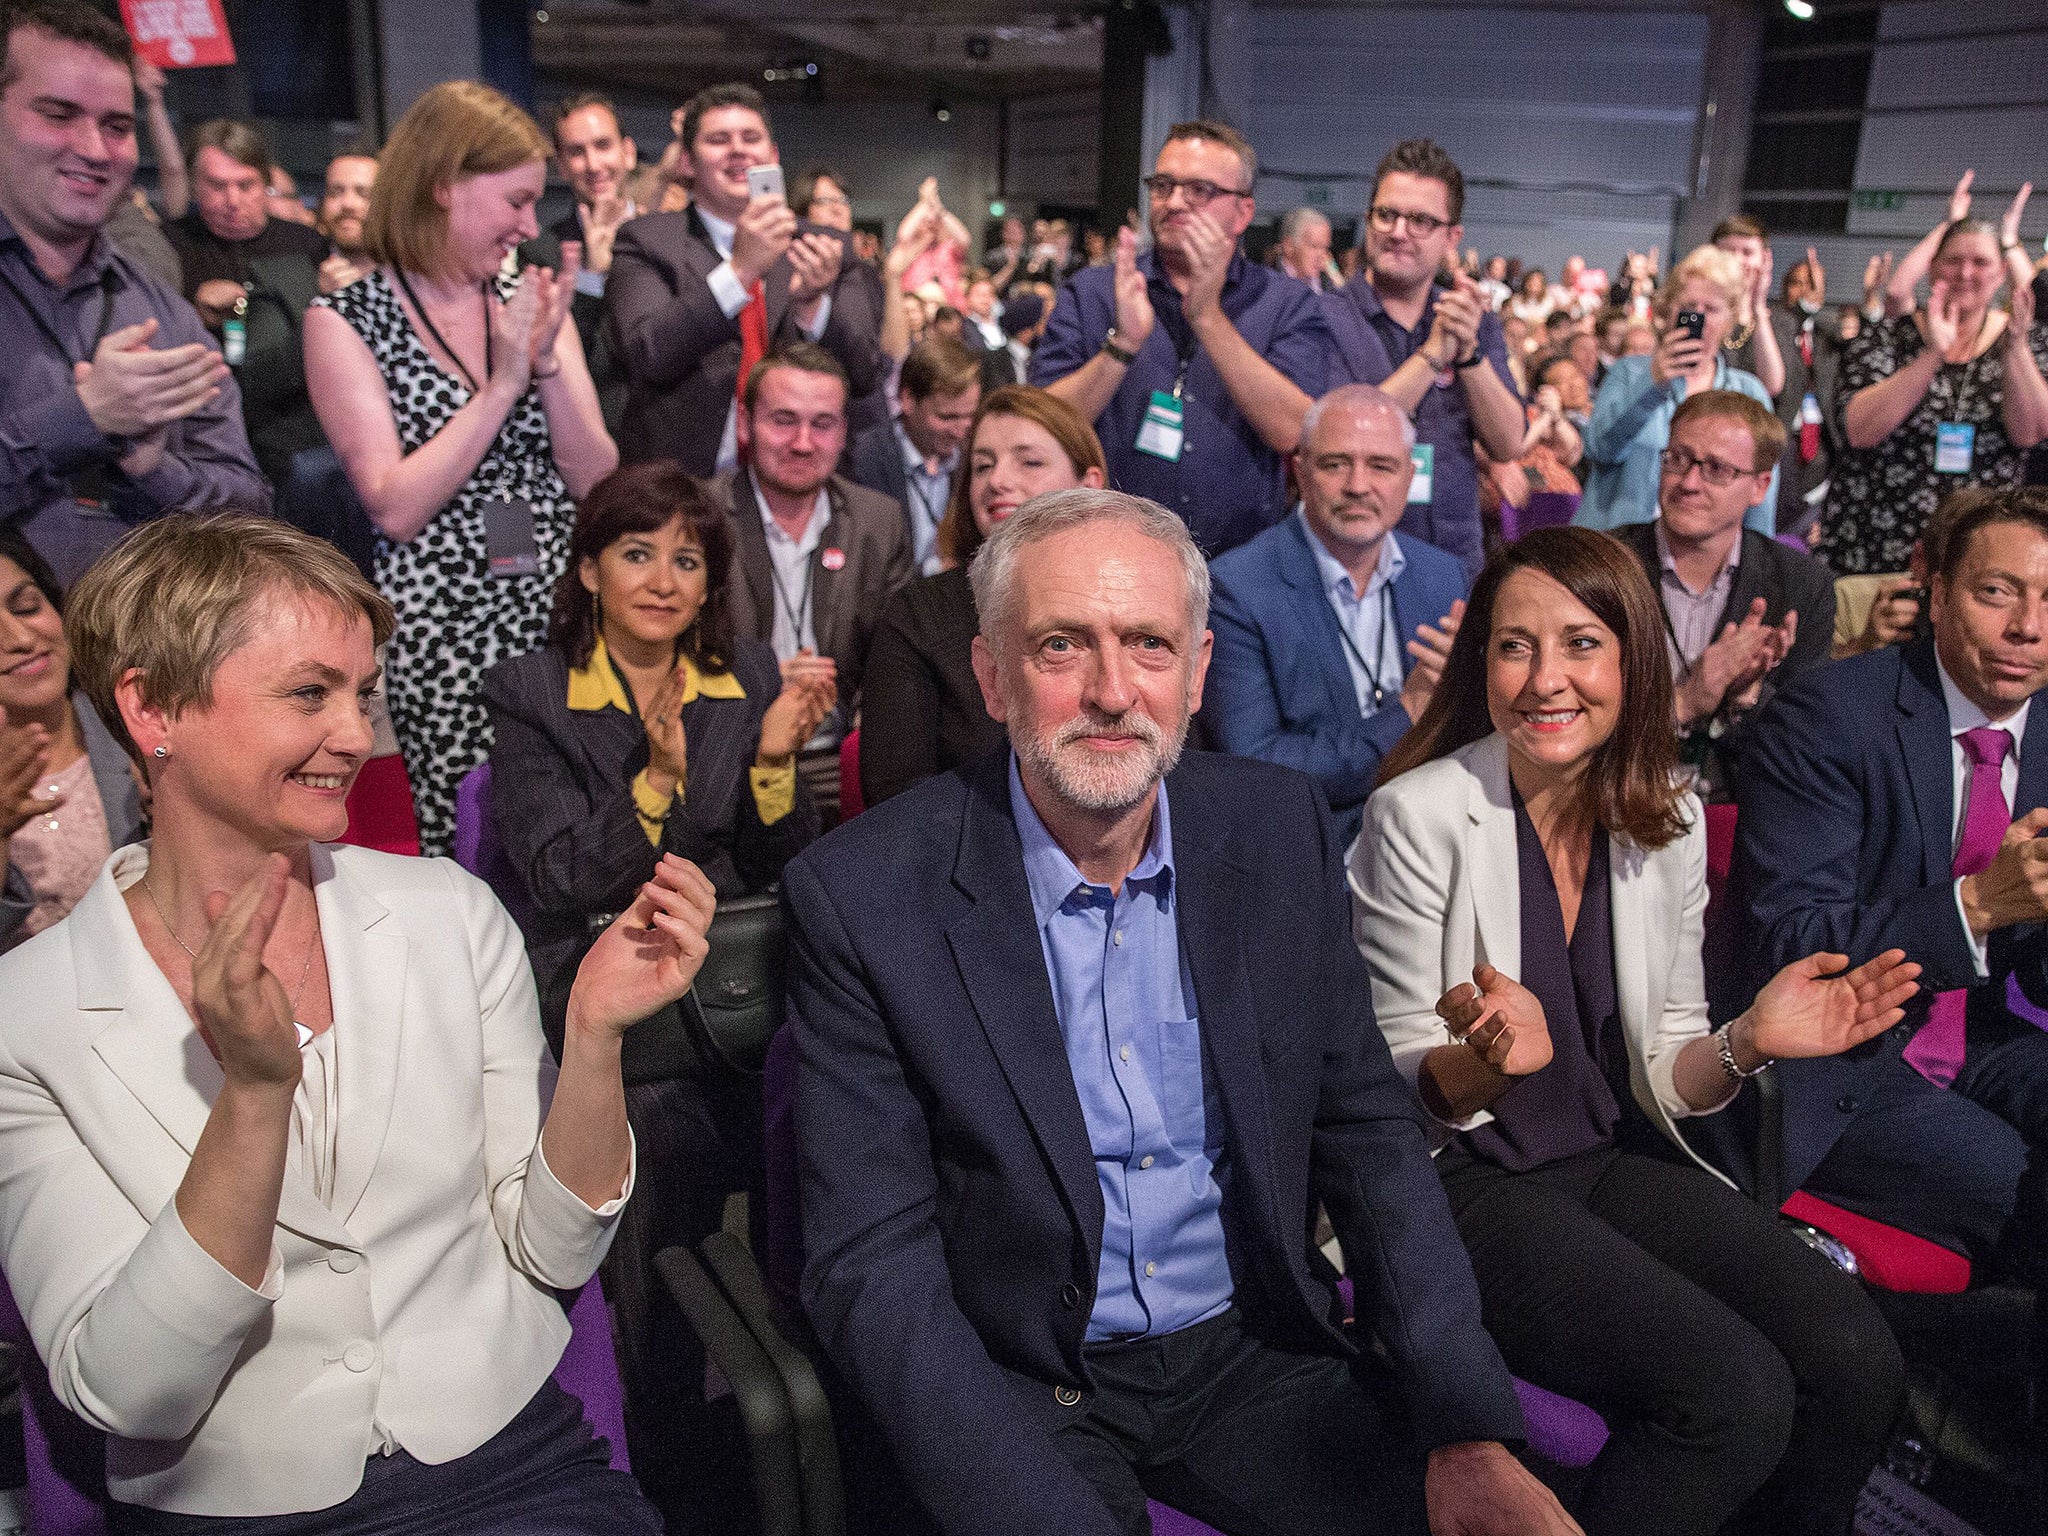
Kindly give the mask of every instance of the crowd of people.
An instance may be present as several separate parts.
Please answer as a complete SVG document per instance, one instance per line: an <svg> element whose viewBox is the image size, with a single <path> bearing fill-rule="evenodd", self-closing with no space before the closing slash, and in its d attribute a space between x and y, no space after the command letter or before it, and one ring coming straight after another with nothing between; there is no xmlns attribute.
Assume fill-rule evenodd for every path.
<svg viewBox="0 0 2048 1536"><path fill-rule="evenodd" d="M1427 139L1388 150L1349 251L1320 210L1284 210L1268 266L1250 260L1258 153L1228 124L1174 125L1144 181L1145 213L1108 232L1003 218L983 249L930 180L885 243L854 227L855 186L825 165L783 183L769 105L741 83L699 91L647 165L608 100L578 95L540 122L484 84L438 84L374 147L337 156L313 211L246 123L174 125L121 28L75 0L16 0L0 28L0 670L0 1265L25 1324L21 1360L102 1443L111 1528L147 1533L731 1530L741 1443L653 1256L718 1232L741 1193L759 1252L781 1243L841 1413L886 1469L886 1530L1144 1533L1157 1497L1225 1531L1841 1536L1904 1408L1905 1361L1866 1290L1782 1224L1756 1170L2038 1289L2048 1282L2048 749L2029 713L2048 676L2048 494L2025 485L2048 428L2047 282L2019 243L2028 188L1989 224L1959 182L1942 225L1835 311L1813 249L1774 288L1769 232L1737 214L1697 250L1545 272L1466 244L1463 172ZM739 904L780 892L794 1128L764 1118L760 1082L670 1025ZM569 1331L558 1297L601 1273L615 1329L634 1477L620 1475L552 1373ZM348 798L389 716L426 859L347 847ZM1568 1486L1532 1473L1512 1375L1596 1409L1606 1445ZM1782 1146L1759 1148L1742 1112L1765 1071L1782 1083ZM1733 867L1709 922L1708 815L1735 816ZM786 1136L801 1210L772 1211L763 1169ZM130 190L142 135L163 168L157 204ZM575 206L539 227L551 163Z"/></svg>

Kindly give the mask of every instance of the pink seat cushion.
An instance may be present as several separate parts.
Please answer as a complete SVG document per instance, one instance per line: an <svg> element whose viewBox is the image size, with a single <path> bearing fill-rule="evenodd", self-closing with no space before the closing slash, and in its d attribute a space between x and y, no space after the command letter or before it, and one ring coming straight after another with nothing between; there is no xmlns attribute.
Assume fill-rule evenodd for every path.
<svg viewBox="0 0 2048 1536"><path fill-rule="evenodd" d="M860 776L860 729L857 727L843 738L840 749L839 768L840 792L840 818L843 823L861 813L865 809Z"/></svg>
<svg viewBox="0 0 2048 1536"><path fill-rule="evenodd" d="M1856 1256L1862 1276L1886 1290L1925 1294L1956 1294L1968 1289L1972 1268L1969 1259L1933 1242L1835 1206L1803 1191L1795 1192L1781 1208L1783 1214L1813 1226L1842 1242Z"/></svg>
<svg viewBox="0 0 2048 1536"><path fill-rule="evenodd" d="M369 759L362 767L348 795L349 826L341 841L348 844L417 857L420 851L419 836L411 789L401 756L395 755Z"/></svg>

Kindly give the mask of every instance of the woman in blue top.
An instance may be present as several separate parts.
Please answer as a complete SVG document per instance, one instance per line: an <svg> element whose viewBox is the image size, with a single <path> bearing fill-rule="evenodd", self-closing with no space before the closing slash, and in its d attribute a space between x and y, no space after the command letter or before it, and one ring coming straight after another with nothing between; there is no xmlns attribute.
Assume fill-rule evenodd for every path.
<svg viewBox="0 0 2048 1536"><path fill-rule="evenodd" d="M1756 377L1729 364L1721 353L1742 296L1744 281L1739 260L1711 246L1702 246L1675 265L1652 309L1660 337L1652 355L1622 357L1609 369L1595 399L1590 427L1583 435L1583 495L1573 523L1600 530L1653 521L1658 516L1659 456L1667 444L1671 416L1687 394L1708 389L1736 390L1772 407L1772 397ZM1775 532L1776 472L1762 502L1747 513L1744 524L1769 536ZM1705 322L1697 340L1675 324L1677 314L1697 310Z"/></svg>

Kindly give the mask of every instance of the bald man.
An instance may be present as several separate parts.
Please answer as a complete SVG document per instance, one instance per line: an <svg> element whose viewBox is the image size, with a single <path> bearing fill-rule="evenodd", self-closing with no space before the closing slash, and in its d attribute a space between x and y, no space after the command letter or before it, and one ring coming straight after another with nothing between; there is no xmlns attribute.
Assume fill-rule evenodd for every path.
<svg viewBox="0 0 2048 1536"><path fill-rule="evenodd" d="M1310 773L1323 788L1344 843L1356 836L1381 760L1425 709L1448 655L1469 586L1462 561L1410 535L1396 536L1413 472L1414 427L1396 401L1375 386L1353 384L1330 391L1310 408L1293 462L1301 499L1293 515L1213 563L1215 645L1202 718L1214 745L1229 753L1266 759Z"/></svg>

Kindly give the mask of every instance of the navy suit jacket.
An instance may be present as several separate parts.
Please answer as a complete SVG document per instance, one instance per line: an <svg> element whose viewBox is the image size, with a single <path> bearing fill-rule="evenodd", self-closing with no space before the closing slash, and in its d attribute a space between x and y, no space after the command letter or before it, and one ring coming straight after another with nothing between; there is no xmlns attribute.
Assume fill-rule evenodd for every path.
<svg viewBox="0 0 2048 1536"><path fill-rule="evenodd" d="M1291 516L1213 563L1210 625L1215 638L1202 715L1209 741L1223 751L1267 760L1305 771L1321 785L1335 816L1341 846L1356 838L1381 760L1412 724L1404 708L1393 697L1370 718L1361 717L1339 625L1325 593L1321 571L1299 517ZM1407 671L1406 643L1421 624L1435 624L1470 587L1460 560L1410 535L1396 535L1407 564L1392 585L1396 630L1403 644L1402 679Z"/></svg>
<svg viewBox="0 0 2048 1536"><path fill-rule="evenodd" d="M1006 748L891 799L813 846L785 869L807 1310L822 1342L882 1425L914 1493L948 1530L980 1536L1112 1536L1119 1529L1093 1487L1055 1447L1049 1431L1087 1412L1093 1385L1081 1349L1093 1305L1104 1211L1091 1146L1060 1029L1010 807ZM1522 1435L1512 1384L1480 1322L1476 1287L1425 1144L1417 1107L1372 1020L1369 977L1351 936L1340 845L1308 779L1270 765L1189 752L1170 778L1180 938L1225 1125L1223 1225L1238 1305L1248 1333L1284 1350L1352 1357L1332 1290L1309 1269L1317 1202L1327 1207L1355 1279L1359 1328L1382 1344L1417 1447Z"/></svg>
<svg viewBox="0 0 2048 1536"><path fill-rule="evenodd" d="M2043 980L2043 929L2032 923L1997 931L1988 946L1989 980L1980 982L1953 891L1953 775L1949 720L1930 638L1857 656L1809 674L1781 692L1754 722L1738 782L1739 810L1734 878L1755 923L1758 984L1783 965L1817 951L1844 952L1857 964L1895 946L1923 966L1922 989L1898 1029L1912 1031L1924 1023L1932 993L1968 987L1970 1012L2002 1007L2008 977L2016 975L2029 997L2048 996ZM1842 1133L1895 1042L1879 1038L1839 1057L1783 1062L1788 1189L1803 1181ZM2036 694L2022 742L2014 817L2048 803L2048 693Z"/></svg>

